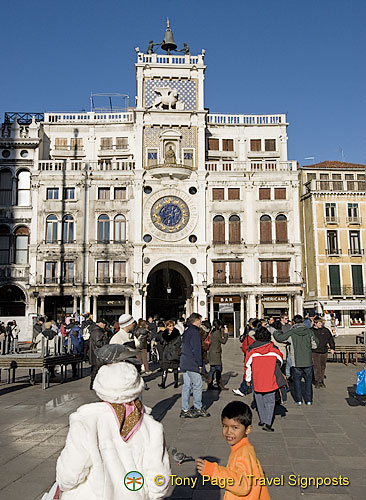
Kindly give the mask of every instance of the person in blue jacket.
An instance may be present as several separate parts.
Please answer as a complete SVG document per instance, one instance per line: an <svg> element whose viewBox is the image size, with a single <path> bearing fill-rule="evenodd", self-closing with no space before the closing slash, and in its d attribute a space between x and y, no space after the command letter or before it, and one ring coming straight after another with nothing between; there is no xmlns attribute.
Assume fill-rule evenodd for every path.
<svg viewBox="0 0 366 500"><path fill-rule="evenodd" d="M71 350L72 354L77 355L83 357L84 344L81 327L78 323L71 319L70 323L70 327L68 330L68 334L65 338L65 348L68 344L68 337L71 341ZM73 378L77 376L77 363L71 363L72 368Z"/></svg>
<svg viewBox="0 0 366 500"><path fill-rule="evenodd" d="M180 362L180 369L183 374L182 399L182 409L180 415L181 418L196 418L200 416L205 417L211 416L202 405L202 377L201 372L203 365L201 336L200 329L202 317L199 313L192 313L187 322L188 326L184 332L182 338L182 344ZM191 389L193 394L193 409L191 409L189 404Z"/></svg>

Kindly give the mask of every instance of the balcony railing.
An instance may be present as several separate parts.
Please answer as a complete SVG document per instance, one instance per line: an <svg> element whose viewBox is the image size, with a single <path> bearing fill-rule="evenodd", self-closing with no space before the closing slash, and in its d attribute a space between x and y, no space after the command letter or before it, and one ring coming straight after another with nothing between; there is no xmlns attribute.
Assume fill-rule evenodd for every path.
<svg viewBox="0 0 366 500"><path fill-rule="evenodd" d="M44 283L47 284L57 284L59 280L58 279L57 277L45 277L44 279Z"/></svg>
<svg viewBox="0 0 366 500"><path fill-rule="evenodd" d="M324 223L327 224L334 224L338 225L339 223L339 218L335 216L326 216L324 220Z"/></svg>
<svg viewBox="0 0 366 500"><path fill-rule="evenodd" d="M366 294L366 288L362 286L334 286L328 285L328 295L331 297L346 297L361 296L365 296Z"/></svg>
<svg viewBox="0 0 366 500"><path fill-rule="evenodd" d="M237 277L229 276L229 283L231 284L235 284L242 283L242 277Z"/></svg>
<svg viewBox="0 0 366 500"><path fill-rule="evenodd" d="M260 172L283 171L297 171L297 165L296 161L289 161L285 162L277 161L276 160L272 161L265 160L261 161L257 160L257 161L248 162L232 161L206 161L205 166L206 171L213 172Z"/></svg>
<svg viewBox="0 0 366 500"><path fill-rule="evenodd" d="M223 278L213 278L213 283L216 284L226 284L226 279L225 277Z"/></svg>
<svg viewBox="0 0 366 500"><path fill-rule="evenodd" d="M132 123L134 120L134 112L119 112L107 112L103 113L93 112L67 113L44 113L44 119L45 123L90 123L101 122L124 123Z"/></svg>
<svg viewBox="0 0 366 500"><path fill-rule="evenodd" d="M348 250L348 254L352 256L360 256L364 254L364 249L358 248L352 248Z"/></svg>
<svg viewBox="0 0 366 500"><path fill-rule="evenodd" d="M6 281L23 280L29 280L29 271L28 264L23 266L17 265L8 264L10 265L0 265L0 281L2 282Z"/></svg>
<svg viewBox="0 0 366 500"><path fill-rule="evenodd" d="M357 180L352 183L352 189L350 189L351 185L347 185L347 181L339 180L317 180L313 179L313 180L306 182L304 186L305 186L307 192L321 191L332 192L348 192L352 191L355 192L359 192L366 191L366 180Z"/></svg>
<svg viewBox="0 0 366 500"><path fill-rule="evenodd" d="M273 284L274 282L274 277L272 276L261 276L261 283L264 284Z"/></svg>
<svg viewBox="0 0 366 500"><path fill-rule="evenodd" d="M340 256L342 253L341 249L337 248L330 248L326 249L326 255L329 256Z"/></svg>
<svg viewBox="0 0 366 500"><path fill-rule="evenodd" d="M351 225L360 225L362 222L362 218L360 217L347 217L346 222Z"/></svg>
<svg viewBox="0 0 366 500"><path fill-rule="evenodd" d="M124 276L115 276L117 277L113 277L113 283L126 283L126 277Z"/></svg>
<svg viewBox="0 0 366 500"><path fill-rule="evenodd" d="M286 284L290 283L290 278L289 276L285 277L276 277L276 278L272 276L260 276L261 284Z"/></svg>
<svg viewBox="0 0 366 500"><path fill-rule="evenodd" d="M135 170L135 162L126 160L116 160L106 161L100 160L99 162L95 161L91 161L89 162L81 160L63 159L65 160L43 160L38 162L38 170L41 171L59 172L66 171L77 171L92 172L109 170L130 171Z"/></svg>
<svg viewBox="0 0 366 500"><path fill-rule="evenodd" d="M109 284L111 279L110 277L96 277L96 283L101 284Z"/></svg>
<svg viewBox="0 0 366 500"><path fill-rule="evenodd" d="M238 115L216 114L207 114L207 122L211 125L271 125L286 124L286 114L266 115Z"/></svg>

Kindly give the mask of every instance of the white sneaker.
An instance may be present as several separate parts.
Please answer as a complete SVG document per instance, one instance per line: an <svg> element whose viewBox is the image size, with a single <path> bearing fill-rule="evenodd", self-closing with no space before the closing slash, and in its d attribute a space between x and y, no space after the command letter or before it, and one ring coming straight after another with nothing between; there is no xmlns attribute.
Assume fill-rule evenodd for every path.
<svg viewBox="0 0 366 500"><path fill-rule="evenodd" d="M241 397L243 397L246 395L244 394L238 389L233 389L232 392L237 395Z"/></svg>

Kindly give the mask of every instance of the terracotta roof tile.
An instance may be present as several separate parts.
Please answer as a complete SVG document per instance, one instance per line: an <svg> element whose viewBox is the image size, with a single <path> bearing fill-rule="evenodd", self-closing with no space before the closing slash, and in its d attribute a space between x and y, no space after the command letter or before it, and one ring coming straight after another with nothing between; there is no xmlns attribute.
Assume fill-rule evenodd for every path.
<svg viewBox="0 0 366 500"><path fill-rule="evenodd" d="M358 164L336 161L323 161L323 162L311 165L302 166L301 168L312 169L342 169L344 170L349 169L366 169L366 164Z"/></svg>

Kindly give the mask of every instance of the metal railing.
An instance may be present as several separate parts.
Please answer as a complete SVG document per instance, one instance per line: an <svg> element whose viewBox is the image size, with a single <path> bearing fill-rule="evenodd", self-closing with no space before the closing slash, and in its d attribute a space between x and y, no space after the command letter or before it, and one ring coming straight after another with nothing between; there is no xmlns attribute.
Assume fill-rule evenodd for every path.
<svg viewBox="0 0 366 500"><path fill-rule="evenodd" d="M358 248L352 248L348 250L348 254L352 256L360 256L364 254L364 249Z"/></svg>
<svg viewBox="0 0 366 500"><path fill-rule="evenodd" d="M335 216L325 216L324 221L325 224L339 224L339 218Z"/></svg>
<svg viewBox="0 0 366 500"><path fill-rule="evenodd" d="M360 217L347 217L346 221L348 225L349 224L360 225L362 222L362 218Z"/></svg>
<svg viewBox="0 0 366 500"><path fill-rule="evenodd" d="M342 253L341 249L337 248L327 248L326 251L326 255L329 256L338 256L342 254Z"/></svg>
<svg viewBox="0 0 366 500"><path fill-rule="evenodd" d="M341 297L364 296L366 295L366 287L360 286L334 286L328 285L328 296L332 297L337 297L337 296Z"/></svg>

